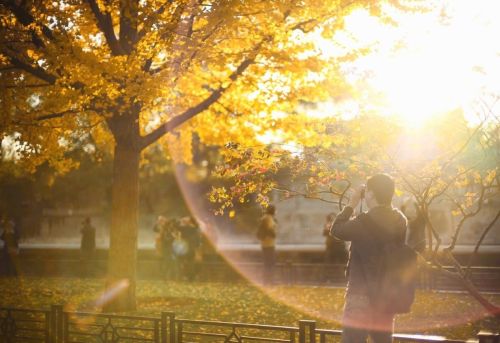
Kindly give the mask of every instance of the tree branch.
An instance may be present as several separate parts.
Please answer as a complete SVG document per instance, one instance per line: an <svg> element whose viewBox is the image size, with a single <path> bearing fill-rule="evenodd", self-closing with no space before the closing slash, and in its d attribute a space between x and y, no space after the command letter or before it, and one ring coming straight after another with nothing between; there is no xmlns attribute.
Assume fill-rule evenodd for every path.
<svg viewBox="0 0 500 343"><path fill-rule="evenodd" d="M473 253L471 255L468 262L466 274L470 274L470 269L474 260L477 255L480 246L488 233L500 217L500 210L499 210L494 218L490 223L484 230L474 249Z"/></svg>
<svg viewBox="0 0 500 343"><path fill-rule="evenodd" d="M138 13L138 0L120 0L120 21L119 42L123 51L127 54L129 54L132 52L133 48L137 41Z"/></svg>
<svg viewBox="0 0 500 343"><path fill-rule="evenodd" d="M204 36L202 37L200 41L202 42L206 42L217 30L222 24L224 22L221 20L215 25L213 29ZM200 49L195 49L190 55L186 65L185 69L188 70L192 62L196 57Z"/></svg>
<svg viewBox="0 0 500 343"><path fill-rule="evenodd" d="M340 201L335 201L326 199L319 196L312 196L306 193L301 192L296 190L287 189L286 187L279 187L281 188L274 187L273 190L278 192L285 193L287 194L286 198L290 198L295 196L299 196L308 199L316 200L332 204L339 204L340 207ZM326 192L324 193L328 193L330 192Z"/></svg>
<svg viewBox="0 0 500 343"><path fill-rule="evenodd" d="M254 63L255 57L247 57L230 76L229 79L232 81L229 86L221 86L213 91L208 97L195 106L188 109L181 114L174 117L164 124L145 136L141 137L141 149L144 149L156 141L164 135L187 121L207 109L221 97L224 93L244 72L250 65ZM263 42L263 41L256 46L256 51L258 51Z"/></svg>
<svg viewBox="0 0 500 343"><path fill-rule="evenodd" d="M172 5L172 0L169 0L158 8L150 17L146 18L144 22L143 28L138 32L137 36L137 40L139 40L143 38L146 34L147 33L147 29L151 27L152 23L153 23L157 20L160 15L164 13L167 7L167 5Z"/></svg>
<svg viewBox="0 0 500 343"><path fill-rule="evenodd" d="M63 117L65 115L69 113L75 113L75 111L73 110L68 110L60 112L49 114L38 116L40 117L35 118L36 121L42 121L57 118Z"/></svg>
<svg viewBox="0 0 500 343"><path fill-rule="evenodd" d="M44 87L51 86L50 84L30 84L26 85L6 85L5 88L8 89L14 89L31 88L40 88Z"/></svg>
<svg viewBox="0 0 500 343"><path fill-rule="evenodd" d="M432 184L440 177L437 175L431 179L426 189L424 199L427 199L427 203L430 205L434 200L444 194L448 189L460 176L465 175L475 168L477 164L473 166L472 166L465 170L459 173L458 173L454 176L445 184L441 190L437 192L429 198L427 198L428 194L432 188Z"/></svg>
<svg viewBox="0 0 500 343"><path fill-rule="evenodd" d="M51 85L54 85L57 79L54 75L50 74L43 69L39 67L34 67L22 61L16 57L10 55L10 54L6 53L12 64L16 67L23 70L36 77L44 81L45 81Z"/></svg>
<svg viewBox="0 0 500 343"><path fill-rule="evenodd" d="M104 14L101 12L96 1L97 0L87 0L87 4L88 3L97 21L97 25L104 35L113 55L123 55L124 52L115 35L113 27L112 20L110 13L108 11Z"/></svg>
<svg viewBox="0 0 500 343"><path fill-rule="evenodd" d="M4 3L8 9L9 8L19 21L19 22L25 26L35 23L34 17L30 14L28 10L21 5L17 5L15 1L11 0L6 0ZM51 40L55 40L52 31L46 25L36 24L40 25L42 32L44 36ZM44 46L44 44L40 37L38 37L33 29L30 30L34 44L40 47Z"/></svg>

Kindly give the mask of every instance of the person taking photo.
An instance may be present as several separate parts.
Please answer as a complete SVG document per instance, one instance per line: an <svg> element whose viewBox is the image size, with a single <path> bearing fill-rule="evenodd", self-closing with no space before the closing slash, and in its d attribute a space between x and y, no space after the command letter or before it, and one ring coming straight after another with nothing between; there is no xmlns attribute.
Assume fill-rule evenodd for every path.
<svg viewBox="0 0 500 343"><path fill-rule="evenodd" d="M348 284L345 297L345 304L342 322L343 327L342 338L342 343L361 343L366 341L369 334L375 343L383 343L392 342L392 338L394 317L396 313L402 313L400 308L392 307L398 304L399 299L390 299L383 290L379 288L382 268L381 262L386 253L388 245L395 251L399 251L404 245L407 228L407 218L397 209L392 207L392 200L395 189L394 179L386 174L378 174L369 178L366 184L355 189L348 205L339 213L330 230L330 234L337 238L351 243L347 271ZM366 213L360 212L355 218L351 217L364 198L368 209Z"/></svg>

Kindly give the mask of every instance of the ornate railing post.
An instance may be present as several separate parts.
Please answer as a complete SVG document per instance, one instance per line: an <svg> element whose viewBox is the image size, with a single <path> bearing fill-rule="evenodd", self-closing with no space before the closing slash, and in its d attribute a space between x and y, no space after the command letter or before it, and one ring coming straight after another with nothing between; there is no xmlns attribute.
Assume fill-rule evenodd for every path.
<svg viewBox="0 0 500 343"><path fill-rule="evenodd" d="M485 331L480 331L477 336L479 340L479 343L500 343L500 334L498 333L493 333Z"/></svg>
<svg viewBox="0 0 500 343"><path fill-rule="evenodd" d="M153 341L156 343L161 343L160 328L159 322L156 319L153 324L154 326L154 334Z"/></svg>
<svg viewBox="0 0 500 343"><path fill-rule="evenodd" d="M316 339L316 322L311 320L300 320L299 323L299 343L315 343Z"/></svg>
<svg viewBox="0 0 500 343"><path fill-rule="evenodd" d="M173 312L162 312L161 315L161 342L164 343L174 343L176 342L176 338L175 313Z"/></svg>
<svg viewBox="0 0 500 343"><path fill-rule="evenodd" d="M52 343L63 343L63 305L52 305L51 308L50 318L51 324L51 335L50 333Z"/></svg>
<svg viewBox="0 0 500 343"><path fill-rule="evenodd" d="M166 312L161 312L160 331L160 342L163 343L167 343L167 329L168 313Z"/></svg>
<svg viewBox="0 0 500 343"><path fill-rule="evenodd" d="M175 314L172 312L167 312L163 311L165 312L161 312L161 335L160 333L162 343L174 343L175 341ZM167 335L167 331L168 333L170 335ZM174 323L174 325L171 324Z"/></svg>
<svg viewBox="0 0 500 343"><path fill-rule="evenodd" d="M183 323L182 321L178 323L177 330L176 330L177 335L177 339L176 343L182 343L183 339ZM175 322L174 325L175 327Z"/></svg>

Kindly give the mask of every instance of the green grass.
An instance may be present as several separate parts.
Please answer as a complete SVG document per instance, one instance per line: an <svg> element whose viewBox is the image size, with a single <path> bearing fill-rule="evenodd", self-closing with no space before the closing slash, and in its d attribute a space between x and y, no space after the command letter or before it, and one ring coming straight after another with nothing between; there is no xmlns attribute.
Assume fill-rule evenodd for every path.
<svg viewBox="0 0 500 343"><path fill-rule="evenodd" d="M299 319L316 319L318 328L339 328L343 305L343 289L319 287L285 286L275 287L265 292L247 283L193 283L150 281L139 281L137 289L138 310L134 314L158 316L161 311L174 311L179 318L231 321L296 326ZM500 321L485 317L485 312L479 304L466 294L457 294L430 292L419 292L412 313L399 316L396 321L396 332L435 334L443 335L450 338L465 339L473 337L480 329L494 330L500 328ZM64 304L67 310L92 311L99 311L96 301L103 292L103 281L94 279L44 278L30 278L12 279L2 278L0 282L0 306L5 307L32 308L47 308L52 304ZM495 303L500 304L500 295L489 295L488 298Z"/></svg>

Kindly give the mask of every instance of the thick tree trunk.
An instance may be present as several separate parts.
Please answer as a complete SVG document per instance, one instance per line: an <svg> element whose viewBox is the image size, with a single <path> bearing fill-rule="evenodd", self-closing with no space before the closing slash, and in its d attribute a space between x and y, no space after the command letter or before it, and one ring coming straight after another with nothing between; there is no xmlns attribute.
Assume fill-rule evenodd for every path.
<svg viewBox="0 0 500 343"><path fill-rule="evenodd" d="M138 219L139 189L139 168L140 150L137 143L138 134L137 115L124 115L117 118L112 124L112 129L116 141L114 156L112 198L112 211L107 276L103 310L107 312L132 311L136 308L135 290L136 286L136 270Z"/></svg>
<svg viewBox="0 0 500 343"><path fill-rule="evenodd" d="M117 144L115 150L113 173L112 206L112 211L108 265L108 277L106 283L106 302L103 310L113 312L135 310L136 305L135 298L137 239L138 217L138 182L139 160L140 153L129 147L124 147Z"/></svg>

